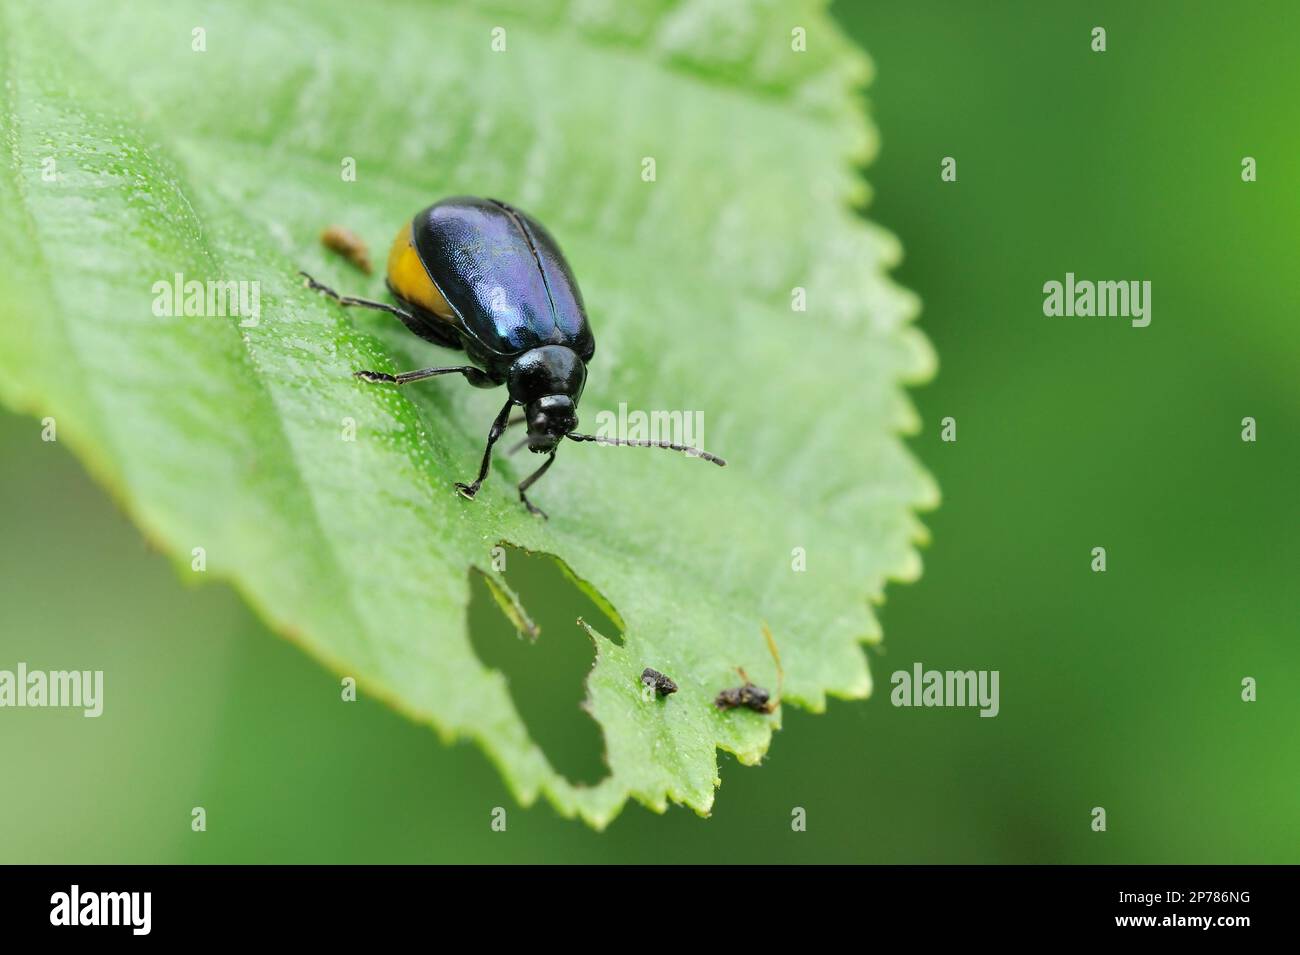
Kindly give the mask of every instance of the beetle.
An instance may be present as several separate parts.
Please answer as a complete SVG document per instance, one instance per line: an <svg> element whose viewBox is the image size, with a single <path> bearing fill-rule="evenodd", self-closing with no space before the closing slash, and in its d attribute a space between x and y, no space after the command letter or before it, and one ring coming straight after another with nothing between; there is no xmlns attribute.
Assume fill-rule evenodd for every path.
<svg viewBox="0 0 1300 955"><path fill-rule="evenodd" d="M518 209L496 199L460 196L441 200L424 209L399 230L389 252L385 282L397 305L341 294L302 272L306 285L343 305L375 309L395 315L413 334L436 345L464 351L472 364L419 369L394 375L368 370L355 371L354 376L368 382L402 385L440 375L461 374L475 388L507 387L508 399L491 425L477 477L471 483L455 482L461 495L472 500L488 474L493 446L509 425L526 422L528 450L547 455L545 463L517 485L520 498L531 514L547 516L528 499L527 491L552 465L561 439L609 445L657 447L683 452L725 467L725 460L702 450L664 441L633 440L578 433L577 407L596 347L579 287L554 238L540 222ZM510 419L514 406L523 407L523 418Z"/></svg>

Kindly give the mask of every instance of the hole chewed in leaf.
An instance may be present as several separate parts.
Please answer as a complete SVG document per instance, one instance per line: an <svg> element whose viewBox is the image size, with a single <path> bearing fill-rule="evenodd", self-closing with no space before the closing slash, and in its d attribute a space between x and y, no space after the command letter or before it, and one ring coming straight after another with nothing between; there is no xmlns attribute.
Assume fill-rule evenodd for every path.
<svg viewBox="0 0 1300 955"><path fill-rule="evenodd" d="M595 651L592 641L576 620L580 617L592 622L598 630L621 642L621 625L601 604L607 603L579 585L574 574L555 557L509 548L504 581L484 571L472 569L469 626L471 644L482 663L504 674L514 704L535 743L542 749L554 769L575 785L591 785L608 776L602 731L585 707L587 677L594 663Z"/></svg>

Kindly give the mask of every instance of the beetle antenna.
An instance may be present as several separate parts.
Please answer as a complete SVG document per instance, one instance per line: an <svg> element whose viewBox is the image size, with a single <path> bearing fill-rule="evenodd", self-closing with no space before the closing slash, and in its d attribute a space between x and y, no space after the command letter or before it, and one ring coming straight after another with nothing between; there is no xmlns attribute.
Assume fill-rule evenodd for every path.
<svg viewBox="0 0 1300 955"><path fill-rule="evenodd" d="M617 446L644 447L657 447L682 452L690 456L700 458L720 466L726 466L726 461L722 458L697 448L668 442L644 440L623 439L569 432L566 436L570 439L579 442L589 442L606 445Z"/></svg>

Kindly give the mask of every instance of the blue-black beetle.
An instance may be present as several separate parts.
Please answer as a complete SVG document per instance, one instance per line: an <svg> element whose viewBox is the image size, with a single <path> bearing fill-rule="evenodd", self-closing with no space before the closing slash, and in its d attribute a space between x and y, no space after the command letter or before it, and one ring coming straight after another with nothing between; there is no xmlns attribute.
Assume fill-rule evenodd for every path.
<svg viewBox="0 0 1300 955"><path fill-rule="evenodd" d="M464 351L474 364L420 369L395 375L361 370L354 375L367 381L403 384L443 374L462 374L475 387L507 386L509 398L491 426L478 475L471 484L455 484L463 497L474 498L488 472L493 446L508 426L525 421L529 450L549 455L539 469L517 485L521 500L532 514L546 515L528 500L526 492L552 465L560 439L616 445L653 446L686 452L722 466L724 460L701 450L667 442L624 439L577 433L576 407L586 382L586 365L594 355L594 340L576 281L555 240L541 224L523 212L495 199L452 197L433 204L400 229L389 253L386 282L398 305L341 295L304 273L308 286L344 304L382 310L397 316L411 332L431 343ZM523 405L524 418L511 420L513 406Z"/></svg>

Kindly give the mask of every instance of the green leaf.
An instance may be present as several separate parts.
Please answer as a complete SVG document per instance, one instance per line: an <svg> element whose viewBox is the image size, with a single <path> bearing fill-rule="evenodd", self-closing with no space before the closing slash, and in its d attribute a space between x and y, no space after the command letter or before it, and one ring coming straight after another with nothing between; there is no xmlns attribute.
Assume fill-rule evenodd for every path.
<svg viewBox="0 0 1300 955"><path fill-rule="evenodd" d="M915 579L922 528L912 512L936 503L937 489L896 437L918 424L901 386L932 375L933 352L911 323L917 302L884 276L901 254L897 242L851 210L866 194L854 168L875 145L855 91L869 67L816 2L754 4L746 0L515 2L440 7L394 2L134 4L126 16L101 3L5 3L0 18L4 165L0 180L0 398L57 423L59 433L188 575L195 547L204 549L208 574L232 581L272 625L332 668L443 735L476 739L524 804L543 794L562 812L603 827L631 796L659 811L672 800L708 813L718 784L717 747L759 762L781 715L715 710L712 699L742 665L763 686L777 683L761 626L770 625L785 665L784 701L820 712L828 696L865 697L872 687L861 643L881 638L867 601L880 601L886 579ZM417 341L384 314L348 312L302 288L299 267L351 293L383 297L382 277L365 277L318 245L319 230L338 221L367 238L379 262L398 226L438 196L495 195L529 209L559 238L583 288L598 345L580 415L587 427L615 408L702 410L706 446L729 459L725 470L669 453L568 445L533 494L552 520L530 518L513 489L535 462L500 455L477 501L461 500L451 482L471 477L501 397L444 377L402 390L354 381L351 371L446 364L449 353ZM471 567L493 579L492 593L522 629L528 617L490 560L500 542L553 555L624 631L590 634L597 650L585 704L603 731L610 774L595 786L571 785L528 736L503 677L477 660L465 631ZM154 315L155 284L187 279L260 282L260 320ZM648 665L670 674L681 690L666 700L644 703L637 675ZM791 309L794 288L806 289L807 311ZM791 569L795 547L806 552L807 572ZM493 51L493 27L505 28L506 50ZM792 50L794 28L805 30L807 52ZM355 183L340 176L347 156L356 161ZM642 180L644 158L655 159L655 181Z"/></svg>

